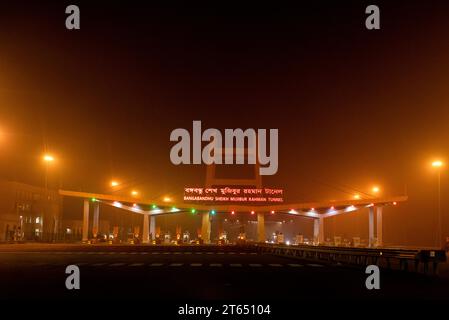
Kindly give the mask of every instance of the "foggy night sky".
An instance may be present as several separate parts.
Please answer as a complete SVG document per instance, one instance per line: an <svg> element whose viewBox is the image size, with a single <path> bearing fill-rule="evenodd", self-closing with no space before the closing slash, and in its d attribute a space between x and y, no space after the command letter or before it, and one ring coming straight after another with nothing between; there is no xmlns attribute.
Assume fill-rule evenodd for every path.
<svg viewBox="0 0 449 320"><path fill-rule="evenodd" d="M21 1L2 1L0 7L0 178L42 185L44 171L40 158L46 148L58 158L50 172L50 184L54 187L95 192L108 192L108 184L112 178L127 182L149 199L168 194L179 197L186 185L203 185L205 176L205 166L173 166L170 161L170 132L177 127L191 130L193 120L201 120L204 128L279 128L279 170L275 176L264 177L264 185L284 188L288 202L350 198L356 189L367 193L373 184L381 186L383 195L403 195L407 189L409 203L385 211L384 224L398 229L385 234L389 241L433 245L436 224L437 186L436 175L428 166L437 156L449 162L449 4L445 1L375 1L381 11L381 31L365 30L365 8L372 2L354 1L300 3L282 2L244 6L222 2L171 3L157 2L146 5L139 1L100 2L75 1L81 11L81 31L65 30L65 7L72 3L41 1L31 4ZM449 235L449 172L442 174L444 235Z"/></svg>

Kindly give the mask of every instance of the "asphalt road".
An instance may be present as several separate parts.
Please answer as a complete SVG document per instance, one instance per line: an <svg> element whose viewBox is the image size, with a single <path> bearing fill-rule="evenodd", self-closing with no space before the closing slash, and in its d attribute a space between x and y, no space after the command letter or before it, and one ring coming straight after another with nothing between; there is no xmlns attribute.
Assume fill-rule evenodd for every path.
<svg viewBox="0 0 449 320"><path fill-rule="evenodd" d="M105 246L45 245L0 245L0 299L60 299L64 300L81 299L149 299L167 301L213 301L217 300L236 301L250 300L254 301L319 300L401 300L416 299L423 300L444 299L449 300L449 281L435 277L404 272L381 270L381 290L367 290L365 286L366 273L364 269L318 263L257 253L253 251L235 247L205 247ZM64 273L67 265L78 265L80 269L80 290L66 290L65 281L68 275Z"/></svg>

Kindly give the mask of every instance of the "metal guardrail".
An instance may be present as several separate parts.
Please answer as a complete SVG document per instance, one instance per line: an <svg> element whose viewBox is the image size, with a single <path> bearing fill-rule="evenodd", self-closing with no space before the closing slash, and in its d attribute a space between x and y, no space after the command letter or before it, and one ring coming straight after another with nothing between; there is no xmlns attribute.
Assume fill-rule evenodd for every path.
<svg viewBox="0 0 449 320"><path fill-rule="evenodd" d="M447 261L445 250L409 249L368 248L356 248L321 246L298 245L291 246L285 245L257 244L249 244L259 252L310 260L332 263L339 263L347 265L359 266L376 265L380 267L391 269L427 273L435 273L439 264Z"/></svg>

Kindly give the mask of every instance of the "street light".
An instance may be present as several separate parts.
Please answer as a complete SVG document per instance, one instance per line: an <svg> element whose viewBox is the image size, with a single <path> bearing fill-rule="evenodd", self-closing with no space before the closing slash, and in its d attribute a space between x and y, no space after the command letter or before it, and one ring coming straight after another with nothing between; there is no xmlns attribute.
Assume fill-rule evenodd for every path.
<svg viewBox="0 0 449 320"><path fill-rule="evenodd" d="M114 180L113 181L112 180L110 184L111 186L112 187L117 187L119 184L120 183Z"/></svg>
<svg viewBox="0 0 449 320"><path fill-rule="evenodd" d="M54 162L55 158L50 154L44 154L43 156L43 160L45 164L45 189L47 193L48 187L48 167L50 163Z"/></svg>
<svg viewBox="0 0 449 320"><path fill-rule="evenodd" d="M373 194L376 194L380 192L380 188L377 186L373 186L372 191Z"/></svg>
<svg viewBox="0 0 449 320"><path fill-rule="evenodd" d="M138 194L138 192L134 190L131 192L132 197L133 196L137 196Z"/></svg>
<svg viewBox="0 0 449 320"><path fill-rule="evenodd" d="M437 244L439 248L441 246L442 228L441 204L441 169L443 166L443 162L440 160L436 160L431 163L433 168L436 168L438 176L438 221L437 240Z"/></svg>
<svg viewBox="0 0 449 320"><path fill-rule="evenodd" d="M355 194L354 197L355 200L357 200L361 199L361 196L359 194Z"/></svg>

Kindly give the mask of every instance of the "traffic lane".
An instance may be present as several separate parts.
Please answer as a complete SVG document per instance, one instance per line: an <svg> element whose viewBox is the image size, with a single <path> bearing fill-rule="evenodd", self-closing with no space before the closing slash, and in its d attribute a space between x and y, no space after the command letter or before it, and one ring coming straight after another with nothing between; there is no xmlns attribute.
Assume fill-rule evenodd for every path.
<svg viewBox="0 0 449 320"><path fill-rule="evenodd" d="M409 298L422 299L447 298L448 286L437 279L416 274L382 271L381 280L381 291L367 291L364 284L367 275L360 269L323 265L281 257L266 255L241 255L230 258L219 255L194 255L151 255L151 259L140 257L137 261L135 255L114 255L108 256L84 255L85 261L80 263L82 289L76 292L65 289L65 265L75 263L66 256L49 255L53 260L56 256L59 261L55 264L48 263L43 265L21 264L14 265L3 264L0 270L2 277L0 281L1 287L9 289L0 294L0 297L18 298L24 296L40 298L44 297L59 298L148 298L165 300L176 299L180 300L187 299L199 300L208 299L289 299L360 299L371 298L404 299ZM33 288L39 288L39 295L33 294Z"/></svg>
<svg viewBox="0 0 449 320"><path fill-rule="evenodd" d="M289 258L264 254L259 254L254 252L246 253L233 252L227 253L201 252L182 252L178 253L160 252L145 253L125 252L107 252L97 253L89 252L57 253L36 253L30 254L0 253L0 265L8 265L13 266L28 265L39 266L45 264L52 265L86 263L121 261L126 262L171 262L183 262L188 263L197 261L202 262L212 261L228 263L237 262L248 263L260 261L269 261L285 263L296 260Z"/></svg>

